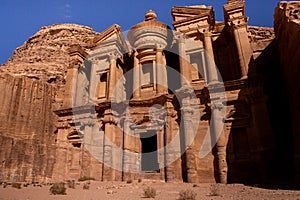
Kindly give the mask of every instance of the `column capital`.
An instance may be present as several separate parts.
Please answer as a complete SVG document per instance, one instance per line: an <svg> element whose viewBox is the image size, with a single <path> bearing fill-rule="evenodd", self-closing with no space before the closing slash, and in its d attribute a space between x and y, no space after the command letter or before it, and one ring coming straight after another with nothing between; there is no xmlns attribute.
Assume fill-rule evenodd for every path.
<svg viewBox="0 0 300 200"><path fill-rule="evenodd" d="M106 110L104 116L103 120L103 124L109 123L112 124L117 124L117 122L114 117L111 111Z"/></svg>
<svg viewBox="0 0 300 200"><path fill-rule="evenodd" d="M200 35L200 39L203 40L204 40L204 38L208 37L212 37L213 33L208 29L203 30L199 28L197 30Z"/></svg>
<svg viewBox="0 0 300 200"><path fill-rule="evenodd" d="M176 34L174 37L177 42L178 40L178 43L185 43L186 37L186 35L182 33L178 33L180 34Z"/></svg>
<svg viewBox="0 0 300 200"><path fill-rule="evenodd" d="M95 58L93 58L88 61L93 65L94 65L98 64L99 60Z"/></svg>
<svg viewBox="0 0 300 200"><path fill-rule="evenodd" d="M211 38L212 36L212 32L208 31L206 32L204 32L202 33L203 37L210 37Z"/></svg>
<svg viewBox="0 0 300 200"><path fill-rule="evenodd" d="M117 51L115 50L111 52L110 52L108 56L109 56L109 59L110 61L115 60L117 59L119 55Z"/></svg>
<svg viewBox="0 0 300 200"><path fill-rule="evenodd" d="M76 58L71 58L69 62L69 66L68 64L67 69L77 69L83 65L83 60Z"/></svg>
<svg viewBox="0 0 300 200"><path fill-rule="evenodd" d="M137 49L135 47L132 51L132 55L135 57L137 57L138 53Z"/></svg>
<svg viewBox="0 0 300 200"><path fill-rule="evenodd" d="M233 22L231 22L230 26L232 30L233 30L241 28L247 28L247 23L245 22L240 24L236 24Z"/></svg>
<svg viewBox="0 0 300 200"><path fill-rule="evenodd" d="M159 44L156 44L156 51L163 51L163 46Z"/></svg>
<svg viewBox="0 0 300 200"><path fill-rule="evenodd" d="M216 109L220 110L224 109L225 105L220 102L216 102L216 103L211 104L211 108L212 110Z"/></svg>

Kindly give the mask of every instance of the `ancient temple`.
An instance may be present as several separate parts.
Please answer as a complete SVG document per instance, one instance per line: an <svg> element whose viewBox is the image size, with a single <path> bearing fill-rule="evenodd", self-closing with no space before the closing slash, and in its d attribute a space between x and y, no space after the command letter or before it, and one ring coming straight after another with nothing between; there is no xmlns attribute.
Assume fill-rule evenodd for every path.
<svg viewBox="0 0 300 200"><path fill-rule="evenodd" d="M267 145L262 149L259 143L269 135L270 129L264 96L258 84L254 89L247 81L250 62L254 55L248 38L247 23L243 1L230 1L224 7L225 22L215 22L213 7L207 6L174 7L172 11L174 32L164 23L158 21L155 12L150 10L146 13L144 21L132 27L127 34L127 40L118 25L113 25L92 41L94 47L88 56L78 44L69 49L71 59L67 73L65 95L63 108L55 111L59 118L57 141L57 162L53 175L55 179L75 179L81 176L93 177L99 180L122 180L144 178L150 178L169 181L206 182L227 182L227 173L231 173L240 178L245 174L249 177L258 172L264 174L264 166L252 168L254 162L262 162L262 155L272 148ZM210 138L208 147L203 147L207 133L211 137L216 136L215 140ZM199 156L200 149L212 147L204 157ZM215 127L219 121L225 122L219 128ZM67 162L68 155L72 155L71 162ZM219 110L224 110L224 116L220 116ZM228 163L234 167L228 172ZM256 126L265 127L257 131ZM226 40L222 38L226 34Z"/></svg>
<svg viewBox="0 0 300 200"><path fill-rule="evenodd" d="M294 85L297 79L295 70L299 64L299 56L290 58L299 43L298 35L299 31L299 3L280 3L275 13L275 37L273 28L249 26L244 1L230 0L223 6L224 16L224 23L215 20L213 7L204 5L188 6L174 6L171 11L173 22L171 27L160 21L155 12L150 9L145 15L144 21L132 26L128 32L123 32L120 26L115 24L98 34L92 33L90 29L84 28L85 39L69 44L51 45L51 53L53 46L59 47L59 56L66 48L67 56L59 58L66 66L61 74L54 77L53 73L17 78L8 75L0 76L0 89L4 91L0 96L0 100L3 104L0 114L6 116L0 124L2 143L0 154L2 165L0 169L0 180L52 182L66 180L76 180L81 177L89 177L103 181L121 181L143 179L152 179L170 182L218 182L222 183L243 182L268 182L273 183L278 181L299 182L299 145L297 119L297 107L292 106L299 98L299 87ZM65 37L82 30L74 25L63 27L54 27L50 31L42 30L42 34L52 37L60 33ZM38 35L29 39L35 41ZM25 106L19 106L23 100ZM21 48L16 51L22 52Z"/></svg>

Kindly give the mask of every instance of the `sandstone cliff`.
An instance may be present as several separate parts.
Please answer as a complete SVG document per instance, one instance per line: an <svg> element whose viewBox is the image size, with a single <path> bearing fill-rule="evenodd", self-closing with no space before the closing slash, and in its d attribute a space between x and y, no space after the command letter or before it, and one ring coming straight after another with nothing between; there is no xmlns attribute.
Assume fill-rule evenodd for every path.
<svg viewBox="0 0 300 200"><path fill-rule="evenodd" d="M94 32L91 28L74 24L58 24L50 26L43 27L27 41L15 50L13 55L4 65L0 67L0 71L10 73L16 75L23 75L27 77L41 80L50 83L62 83L64 80L65 72L69 57L67 50L72 44L80 44L84 49L88 51L88 46L89 40L100 34Z"/></svg>
<svg viewBox="0 0 300 200"><path fill-rule="evenodd" d="M0 67L0 114L1 118L0 125L0 181L45 181L52 176L55 160L56 150L55 146L56 130L55 124L56 120L56 116L53 111L60 103L56 101L58 90L65 81L65 72L69 62L69 56L66 50L73 44L80 44L87 52L90 39L94 38L98 34L88 27L72 24L63 24L44 27L21 46L14 51L14 55L5 64Z"/></svg>
<svg viewBox="0 0 300 200"><path fill-rule="evenodd" d="M300 100L300 84L299 80L300 72L300 17L300 1L295 1L293 2L283 2L279 3L275 11L274 27L276 35L276 42L281 68L285 81L285 85L287 93L287 97L290 104L285 106L288 107L289 106L291 123L293 136L294 148L294 167L296 175L296 179L299 183L300 179L300 148L299 144L300 140L300 126L299 128L300 120L300 108L299 104ZM277 116L280 117L286 117L284 116Z"/></svg>
<svg viewBox="0 0 300 200"><path fill-rule="evenodd" d="M46 177L51 178L53 167L55 160L55 127L53 123L56 117L52 111L53 100L56 94L56 88L47 83L23 77L17 78L6 74L0 76L0 114L1 118L0 127L0 160L1 164L0 171L0 181L8 180L11 181L45 181Z"/></svg>
<svg viewBox="0 0 300 200"><path fill-rule="evenodd" d="M254 59L256 59L267 46L274 40L275 36L274 29L272 28L261 27L255 26L248 26L248 32L251 45L253 52Z"/></svg>

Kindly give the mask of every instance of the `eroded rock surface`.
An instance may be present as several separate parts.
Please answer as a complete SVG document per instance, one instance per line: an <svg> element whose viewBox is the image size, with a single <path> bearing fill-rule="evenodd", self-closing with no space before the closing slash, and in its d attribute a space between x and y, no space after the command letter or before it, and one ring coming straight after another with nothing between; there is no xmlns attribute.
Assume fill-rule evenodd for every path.
<svg viewBox="0 0 300 200"><path fill-rule="evenodd" d="M0 114L1 118L0 125L0 160L1 164L0 171L0 180L19 181L45 181L46 177L51 178L55 159L55 127L53 123L55 120L55 116L53 112L53 103L56 92L56 88L52 85L40 81L22 77L17 78L6 74L0 76Z"/></svg>
<svg viewBox="0 0 300 200"><path fill-rule="evenodd" d="M7 72L16 75L23 75L27 77L41 80L50 83L63 83L65 74L66 68L69 63L69 57L67 50L72 44L79 44L86 50L88 50L88 46L89 40L100 34L95 32L89 27L72 24L58 24L55 25L43 27L26 42L15 50L13 55L0 69L3 72Z"/></svg>
<svg viewBox="0 0 300 200"><path fill-rule="evenodd" d="M275 16L274 27L276 35L276 40L278 52L279 57L282 71L285 79L285 85L288 97L289 103L289 107L291 122L294 146L294 154L296 174L296 179L300 181L300 175L299 171L300 167L300 148L299 144L300 140L300 126L299 128L300 120L300 108L299 104L300 100L300 84L299 80L300 70L300 7L300 1L293 1L291 2L283 2L279 3L275 11Z"/></svg>

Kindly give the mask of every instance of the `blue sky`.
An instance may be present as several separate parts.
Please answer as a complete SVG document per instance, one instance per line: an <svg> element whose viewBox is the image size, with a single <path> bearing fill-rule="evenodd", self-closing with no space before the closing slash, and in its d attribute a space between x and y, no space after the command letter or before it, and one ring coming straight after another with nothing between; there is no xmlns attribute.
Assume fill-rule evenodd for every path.
<svg viewBox="0 0 300 200"><path fill-rule="evenodd" d="M124 32L128 30L131 26L143 20L145 12L151 9L157 13L159 21L165 22L171 26L172 19L170 13L172 6L199 5L203 4L214 6L216 20L223 21L223 12L222 7L228 0L130 0L126 1L122 0L92 0L86 1L72 0L54 0L50 1L42 0L31 0L27 1L21 0L0 0L0 22L1 26L0 37L0 64L5 63L8 58L13 55L13 50L24 43L29 37L33 35L43 26L62 23L74 23L92 27L94 30L100 32L114 23L121 25ZM250 18L249 24L269 27L273 27L273 16L274 10L279 0L246 0L246 13Z"/></svg>

